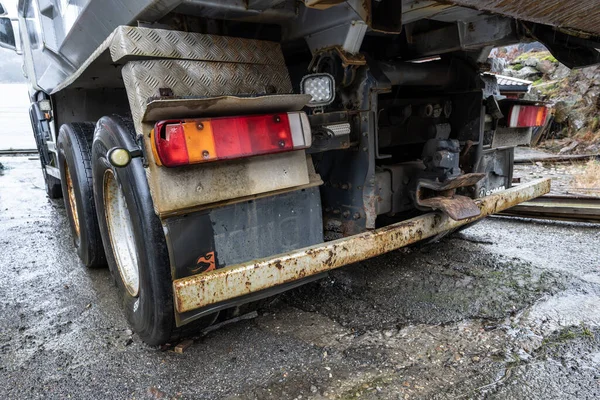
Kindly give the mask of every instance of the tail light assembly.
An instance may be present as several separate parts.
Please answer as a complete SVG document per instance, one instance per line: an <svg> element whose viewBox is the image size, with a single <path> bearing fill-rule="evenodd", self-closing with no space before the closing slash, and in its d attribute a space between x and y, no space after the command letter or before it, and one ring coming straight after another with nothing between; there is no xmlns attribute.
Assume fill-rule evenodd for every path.
<svg viewBox="0 0 600 400"><path fill-rule="evenodd" d="M513 105L508 113L507 124L509 128L539 127L544 125L547 118L548 108L544 106L526 105Z"/></svg>
<svg viewBox="0 0 600 400"><path fill-rule="evenodd" d="M152 132L153 139L153 150L157 164L167 167L174 167L193 164L235 159L267 154L277 153L308 148L311 144L311 132L308 118L304 112L290 112L286 113L203 119L167 120L157 122Z"/></svg>

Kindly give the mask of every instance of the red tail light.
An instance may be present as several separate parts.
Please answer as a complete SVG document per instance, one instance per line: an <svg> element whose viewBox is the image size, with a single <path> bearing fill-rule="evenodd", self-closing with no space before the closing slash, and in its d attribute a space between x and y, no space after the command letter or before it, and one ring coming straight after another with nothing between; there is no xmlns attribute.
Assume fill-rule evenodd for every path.
<svg viewBox="0 0 600 400"><path fill-rule="evenodd" d="M155 135L156 141L156 149L163 165L185 165L189 163L189 156L186 143L184 130L182 124L177 121L164 121L164 124L160 126L158 132L161 132Z"/></svg>
<svg viewBox="0 0 600 400"><path fill-rule="evenodd" d="M311 141L311 133L309 123L305 113L300 112L251 116L215 118L211 119L171 120L161 121L156 124L153 132L155 148L158 162L167 167L172 167L197 163L239 158L281 152L310 147Z"/></svg>
<svg viewBox="0 0 600 400"><path fill-rule="evenodd" d="M228 118L216 119L212 121L212 126L215 148L218 158L223 159L236 158L289 150L293 149L289 119L287 114L279 115L255 116L240 118Z"/></svg>
<svg viewBox="0 0 600 400"><path fill-rule="evenodd" d="M512 106L508 116L508 127L512 128L525 127L534 127L543 126L546 120L548 109L544 106L516 105Z"/></svg>

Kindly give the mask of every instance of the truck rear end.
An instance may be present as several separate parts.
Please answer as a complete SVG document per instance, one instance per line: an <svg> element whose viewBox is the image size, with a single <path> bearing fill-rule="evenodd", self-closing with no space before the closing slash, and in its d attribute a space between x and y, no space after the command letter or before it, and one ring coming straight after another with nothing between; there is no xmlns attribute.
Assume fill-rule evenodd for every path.
<svg viewBox="0 0 600 400"><path fill-rule="evenodd" d="M162 344L185 333L185 327L204 326L232 315L258 300L318 278L330 270L430 238L443 235L549 191L548 179L512 187L513 148L530 136L531 128L543 124L545 105L505 102L494 75L484 73L491 46L535 39L552 26L537 22L525 22L449 3L397 1L209 1L140 2L120 12L94 0L81 9L68 2L24 0L19 3L18 34L13 46L24 52L25 69L32 86L31 116L50 198L63 196L76 249L86 267L109 267L122 296L125 313L134 331L150 345ZM593 34L580 43L580 57L564 56L564 29L546 45L567 63L580 66L595 62L595 55L586 51L595 43Z"/></svg>

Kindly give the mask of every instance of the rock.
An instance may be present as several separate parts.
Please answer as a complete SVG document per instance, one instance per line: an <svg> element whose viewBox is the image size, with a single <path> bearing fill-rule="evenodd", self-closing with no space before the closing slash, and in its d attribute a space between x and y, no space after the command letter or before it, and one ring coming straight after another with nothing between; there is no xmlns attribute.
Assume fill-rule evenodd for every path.
<svg viewBox="0 0 600 400"><path fill-rule="evenodd" d="M555 72L557 68L557 64L553 63L549 60L539 60L539 61L536 66L536 69L546 75L550 75Z"/></svg>
<svg viewBox="0 0 600 400"><path fill-rule="evenodd" d="M536 86L531 86L530 91L523 96L524 101L525 100L536 101L545 101L547 96Z"/></svg>
<svg viewBox="0 0 600 400"><path fill-rule="evenodd" d="M565 154L575 149L579 144L580 143L576 141L572 141L570 144L560 149L559 154Z"/></svg>
<svg viewBox="0 0 600 400"><path fill-rule="evenodd" d="M490 72L495 73L502 74L504 70L506 67L506 60L502 58L493 58L489 60L490 62Z"/></svg>
<svg viewBox="0 0 600 400"><path fill-rule="evenodd" d="M598 101L599 96L600 98L600 86L591 86L585 94L584 99L586 106L590 106L595 105Z"/></svg>
<svg viewBox="0 0 600 400"><path fill-rule="evenodd" d="M559 64L555 71L549 77L553 80L558 80L563 79L570 75L571 71L569 68L562 64Z"/></svg>
<svg viewBox="0 0 600 400"><path fill-rule="evenodd" d="M590 83L591 84L588 80L579 80L573 84L580 94L582 94L582 95L586 93L590 87Z"/></svg>
<svg viewBox="0 0 600 400"><path fill-rule="evenodd" d="M522 64L520 65L532 67L537 69L538 60L536 58L533 57L529 58L521 59L520 63Z"/></svg>
<svg viewBox="0 0 600 400"><path fill-rule="evenodd" d="M310 389L311 393L315 393L319 390L318 389L315 385L311 385Z"/></svg>
<svg viewBox="0 0 600 400"><path fill-rule="evenodd" d="M560 101L555 104L554 109L555 113L554 114L555 121L560 124L565 123L572 108L572 107L568 105L565 101Z"/></svg>
<svg viewBox="0 0 600 400"><path fill-rule="evenodd" d="M591 80L598 79L599 72L598 67L592 66L594 67L590 67L584 68L580 71L583 76L585 76L586 79Z"/></svg>
<svg viewBox="0 0 600 400"><path fill-rule="evenodd" d="M569 123L571 128L578 130L582 129L585 126L587 118L586 117L581 110L577 109L572 109L568 116Z"/></svg>
<svg viewBox="0 0 600 400"><path fill-rule="evenodd" d="M513 76L520 79L531 80L536 80L540 78L542 74L541 73L541 72L534 68L530 66L526 66L524 67L518 71L514 72Z"/></svg>

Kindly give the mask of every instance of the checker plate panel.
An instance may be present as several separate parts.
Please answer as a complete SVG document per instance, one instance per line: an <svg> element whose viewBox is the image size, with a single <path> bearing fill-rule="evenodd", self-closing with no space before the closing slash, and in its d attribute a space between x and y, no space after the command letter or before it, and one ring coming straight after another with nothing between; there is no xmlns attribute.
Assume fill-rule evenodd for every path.
<svg viewBox="0 0 600 400"><path fill-rule="evenodd" d="M110 46L111 56L114 62L126 59L144 57L182 59L192 60L284 66L285 62L279 44L274 42L178 31L136 27L120 26L116 31Z"/></svg>

